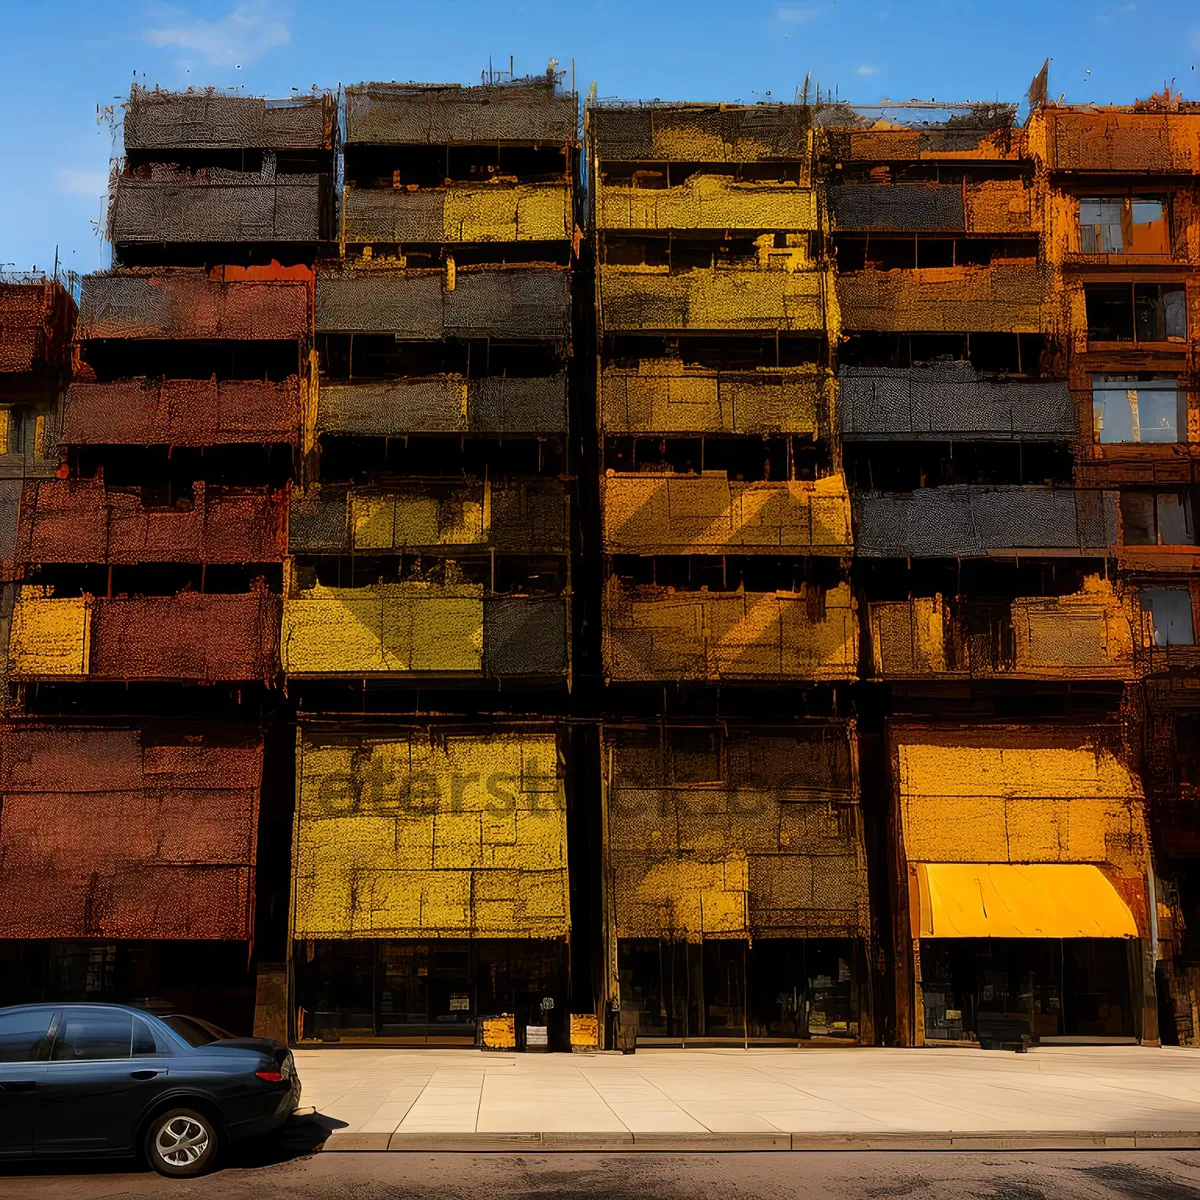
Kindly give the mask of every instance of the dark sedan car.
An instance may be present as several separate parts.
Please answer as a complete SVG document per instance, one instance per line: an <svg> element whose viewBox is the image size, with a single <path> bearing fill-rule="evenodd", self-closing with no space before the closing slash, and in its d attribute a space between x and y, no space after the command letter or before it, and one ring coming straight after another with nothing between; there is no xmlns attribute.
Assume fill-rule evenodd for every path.
<svg viewBox="0 0 1200 1200"><path fill-rule="evenodd" d="M143 1154L150 1165L166 1176L192 1176L210 1169L225 1142L270 1131L283 1124L299 1103L300 1087L291 1054L283 1044L265 1039L235 1037L194 1018L173 1014L156 1015L126 1006L106 1004L43 1004L0 1008L0 1156L120 1155Z"/></svg>

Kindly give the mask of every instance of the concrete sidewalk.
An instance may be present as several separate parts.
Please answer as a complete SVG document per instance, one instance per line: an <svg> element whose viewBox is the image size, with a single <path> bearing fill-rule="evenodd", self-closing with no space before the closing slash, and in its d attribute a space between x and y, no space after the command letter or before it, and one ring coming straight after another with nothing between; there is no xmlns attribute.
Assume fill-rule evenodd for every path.
<svg viewBox="0 0 1200 1200"><path fill-rule="evenodd" d="M636 1054L521 1055L461 1050L302 1050L295 1053L306 1103L334 1126L325 1150L556 1150L944 1149L1200 1148L1200 1050L1062 1046L1018 1054L962 1049L795 1049L641 1050Z"/></svg>

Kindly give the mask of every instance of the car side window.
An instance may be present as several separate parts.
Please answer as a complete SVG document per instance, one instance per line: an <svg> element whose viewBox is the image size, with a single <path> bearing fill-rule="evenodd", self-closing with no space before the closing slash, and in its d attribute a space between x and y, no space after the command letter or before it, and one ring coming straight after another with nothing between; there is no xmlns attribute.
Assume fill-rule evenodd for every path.
<svg viewBox="0 0 1200 1200"><path fill-rule="evenodd" d="M157 1029L153 1028L150 1023L135 1016L133 1026L132 1057L143 1057L162 1056L170 1053L170 1049L166 1040Z"/></svg>
<svg viewBox="0 0 1200 1200"><path fill-rule="evenodd" d="M0 1062L28 1062L37 1060L50 1024L52 1010L33 1010L4 1013L0 1011Z"/></svg>
<svg viewBox="0 0 1200 1200"><path fill-rule="evenodd" d="M130 1059L133 1031L133 1015L126 1012L103 1010L73 1010L67 1009L59 1024L51 1056L52 1061Z"/></svg>

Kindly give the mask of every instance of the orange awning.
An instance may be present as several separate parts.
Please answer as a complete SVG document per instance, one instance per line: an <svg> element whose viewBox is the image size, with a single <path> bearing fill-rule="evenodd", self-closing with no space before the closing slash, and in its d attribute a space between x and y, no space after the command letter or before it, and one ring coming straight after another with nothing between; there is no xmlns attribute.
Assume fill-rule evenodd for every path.
<svg viewBox="0 0 1200 1200"><path fill-rule="evenodd" d="M914 864L919 898L919 936L923 938L982 937L1032 938L1139 937L1136 921L1130 907L1098 866L1082 864L936 864Z"/></svg>

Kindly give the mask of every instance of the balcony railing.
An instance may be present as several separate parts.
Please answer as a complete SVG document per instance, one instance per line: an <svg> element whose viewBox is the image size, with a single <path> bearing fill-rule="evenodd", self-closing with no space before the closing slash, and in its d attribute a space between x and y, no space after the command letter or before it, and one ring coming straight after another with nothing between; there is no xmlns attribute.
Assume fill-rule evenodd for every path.
<svg viewBox="0 0 1200 1200"><path fill-rule="evenodd" d="M849 500L844 477L839 475L814 481L744 482L730 480L723 471L694 476L647 474L609 474L601 480L604 548L609 554L676 554L769 553L837 555L851 553L852 543Z"/></svg>
<svg viewBox="0 0 1200 1200"><path fill-rule="evenodd" d="M724 680L784 679L822 681L855 679L858 671L857 616L848 585L842 584L820 595L788 592L678 592L667 588L628 585L616 577L609 580L604 597L604 662L606 675L615 681Z"/></svg>
<svg viewBox="0 0 1200 1200"><path fill-rule="evenodd" d="M597 185L598 225L601 229L647 230L652 229L728 229L801 231L818 229L818 209L817 192L794 184L739 182L729 176L699 172L680 184L665 188L647 188L601 182Z"/></svg>
<svg viewBox="0 0 1200 1200"><path fill-rule="evenodd" d="M842 184L829 189L829 200L834 230L935 231L1004 234L1031 232L1031 189L1018 180L983 181L966 185L929 183L895 184Z"/></svg>

